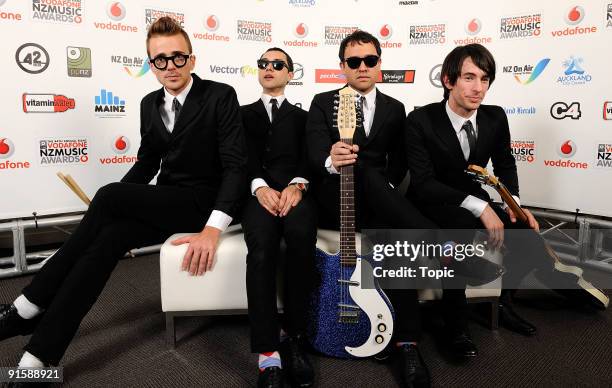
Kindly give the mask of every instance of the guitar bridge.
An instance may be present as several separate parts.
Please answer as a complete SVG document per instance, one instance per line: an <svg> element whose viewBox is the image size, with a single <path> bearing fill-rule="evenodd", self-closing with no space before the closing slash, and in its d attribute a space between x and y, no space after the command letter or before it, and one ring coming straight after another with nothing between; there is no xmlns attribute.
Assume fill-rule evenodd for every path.
<svg viewBox="0 0 612 388"><path fill-rule="evenodd" d="M355 324L359 322L359 311L348 311L342 310L338 312L338 322L341 323L348 323Z"/></svg>

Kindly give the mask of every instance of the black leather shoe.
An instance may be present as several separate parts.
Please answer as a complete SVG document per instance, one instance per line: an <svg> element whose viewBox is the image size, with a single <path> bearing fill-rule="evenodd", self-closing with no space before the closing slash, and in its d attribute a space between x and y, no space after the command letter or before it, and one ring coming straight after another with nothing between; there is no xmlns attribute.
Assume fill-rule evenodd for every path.
<svg viewBox="0 0 612 388"><path fill-rule="evenodd" d="M463 261L458 261L452 258L443 260L443 262L448 263L448 267L454 270L455 276L458 280L460 278L465 280L466 284L472 286L480 286L489 283L502 276L505 272L505 268L502 266L477 256L466 257Z"/></svg>
<svg viewBox="0 0 612 388"><path fill-rule="evenodd" d="M293 387L309 387L313 385L314 381L314 373L313 368L303 349L303 346L301 337L293 336L283 341L280 346L280 353L283 366L288 373L289 379Z"/></svg>
<svg viewBox="0 0 612 388"><path fill-rule="evenodd" d="M404 387L410 388L431 387L430 375L429 371L420 354L416 345L407 344L398 348L398 364L400 375L402 379L402 383Z"/></svg>
<svg viewBox="0 0 612 388"><path fill-rule="evenodd" d="M467 331L459 331L450 335L449 347L451 351L456 357L461 358L469 358L477 356L478 352L476 346L473 341L470 335Z"/></svg>
<svg viewBox="0 0 612 388"><path fill-rule="evenodd" d="M261 372L259 374L257 385L258 388L283 388L284 384L282 370L280 367L274 366L266 368Z"/></svg>
<svg viewBox="0 0 612 388"><path fill-rule="evenodd" d="M532 336L536 334L537 330L535 326L524 319L517 314L510 305L501 303L499 305L499 316L500 324L505 328L511 331L527 336Z"/></svg>
<svg viewBox="0 0 612 388"><path fill-rule="evenodd" d="M40 318L25 319L18 315L16 307L12 304L2 304L0 307L0 341L18 335L27 335L32 334Z"/></svg>

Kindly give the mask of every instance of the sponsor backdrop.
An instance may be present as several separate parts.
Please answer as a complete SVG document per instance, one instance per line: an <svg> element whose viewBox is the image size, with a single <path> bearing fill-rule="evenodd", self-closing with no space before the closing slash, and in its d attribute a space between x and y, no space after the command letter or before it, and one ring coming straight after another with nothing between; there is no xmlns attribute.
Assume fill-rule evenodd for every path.
<svg viewBox="0 0 612 388"><path fill-rule="evenodd" d="M0 104L3 113L0 123L0 219L75 211L85 208L55 175L58 170L72 175L90 196L102 185L119 179L135 161L139 142L139 102L145 94L159 87L148 65L144 43L147 27L160 15L170 15L180 21L191 37L196 57L196 72L203 77L228 83L235 87L242 105L259 98L256 59L270 45L285 48L296 61L295 79L285 92L289 100L308 110L313 94L341 86L343 80L338 68L337 50L341 39L357 27L378 35L383 47L380 89L404 102L408 111L443 97L439 76L441 59L455 46L475 42L485 44L496 56L498 75L485 102L506 108L512 135L512 146L519 168L523 204L612 217L609 195L612 190L612 75L610 70L612 31L612 0L482 1L423 0L415 1L377 0L235 0L198 2L149 0L112 1L92 0L0 0L0 48L3 82Z"/></svg>

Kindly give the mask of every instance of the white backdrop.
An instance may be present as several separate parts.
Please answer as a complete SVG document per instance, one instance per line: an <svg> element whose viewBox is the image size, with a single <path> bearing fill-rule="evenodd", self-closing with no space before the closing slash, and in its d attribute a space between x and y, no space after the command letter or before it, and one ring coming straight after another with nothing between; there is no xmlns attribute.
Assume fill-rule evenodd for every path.
<svg viewBox="0 0 612 388"><path fill-rule="evenodd" d="M436 67L454 46L475 41L487 45L497 60L497 77L485 102L506 107L517 154L519 169L523 204L612 217L609 194L612 190L612 131L612 103L604 104L612 99L611 49L612 35L612 0L481 1L431 0L407 1L375 0L268 0L184 1L136 0L116 2L85 0L0 0L0 56L4 87L0 97L0 219L68 212L85 208L54 174L58 171L71 174L91 197L100 186L119 179L134 162L139 142L139 104L141 97L160 86L146 66L145 40L147 23L167 11L182 22L191 37L197 59L195 72L202 76L234 85L242 105L259 98L255 61L267 47L278 46L287 50L299 65L295 83L286 89L287 99L308 109L313 94L340 86L320 81L338 77L326 70L338 69L338 42L351 28L358 27L376 34L383 44L383 67L386 79L413 82L381 83L378 88L402 101L408 109L442 99L442 89L435 86ZM75 157L59 157L55 148ZM539 62L542 72L534 71Z"/></svg>

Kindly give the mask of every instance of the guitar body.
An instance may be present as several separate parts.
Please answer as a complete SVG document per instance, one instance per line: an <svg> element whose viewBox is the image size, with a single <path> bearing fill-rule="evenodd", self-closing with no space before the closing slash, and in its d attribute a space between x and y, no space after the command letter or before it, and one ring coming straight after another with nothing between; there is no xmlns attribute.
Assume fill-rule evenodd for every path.
<svg viewBox="0 0 612 388"><path fill-rule="evenodd" d="M356 285L348 285L338 282L338 279L348 279L352 282L361 283L361 270L371 272L370 263L358 257L355 266L340 266L340 254L330 254L317 248L317 267L321 275L321 283L319 288L313 293L308 328L308 337L314 349L326 355L341 358L356 358L372 356L382 351L390 342L393 330L393 317L392 306L383 291L377 286L373 289L363 289ZM339 308L339 304L353 305L359 308ZM341 313L347 313L351 317L340 317Z"/></svg>

